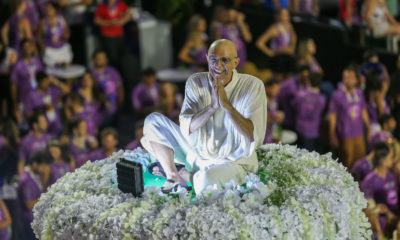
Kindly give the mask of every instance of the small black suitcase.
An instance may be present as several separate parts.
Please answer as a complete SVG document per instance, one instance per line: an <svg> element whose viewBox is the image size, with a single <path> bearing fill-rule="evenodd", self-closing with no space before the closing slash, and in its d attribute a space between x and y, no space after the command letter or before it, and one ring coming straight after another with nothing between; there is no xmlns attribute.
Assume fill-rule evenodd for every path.
<svg viewBox="0 0 400 240"><path fill-rule="evenodd" d="M121 157L120 162L116 163L117 175L118 187L122 192L127 193L132 193L136 197L140 197L144 190L144 184L143 175L142 164L135 162L129 161Z"/></svg>

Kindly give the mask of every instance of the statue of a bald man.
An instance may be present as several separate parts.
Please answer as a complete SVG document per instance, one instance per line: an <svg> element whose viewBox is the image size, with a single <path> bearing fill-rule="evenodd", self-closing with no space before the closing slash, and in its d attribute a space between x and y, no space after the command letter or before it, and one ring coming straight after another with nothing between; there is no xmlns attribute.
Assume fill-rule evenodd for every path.
<svg viewBox="0 0 400 240"><path fill-rule="evenodd" d="M167 178L162 190L167 193L176 189L180 186L189 189L185 181L191 181L197 194L210 185L222 186L233 179L237 184L242 184L246 175L258 171L258 162L255 149L262 144L265 136L267 119L267 101L263 82L257 78L246 74L240 74L235 70L240 60L237 56L237 49L235 44L229 40L221 39L212 43L208 51L208 62L209 72L197 73L190 76L186 83L184 103L179 117L180 127L166 117L158 113L153 113L146 118L144 126L144 135L141 142L145 149L158 160ZM186 166L178 171L174 163L180 163Z"/></svg>

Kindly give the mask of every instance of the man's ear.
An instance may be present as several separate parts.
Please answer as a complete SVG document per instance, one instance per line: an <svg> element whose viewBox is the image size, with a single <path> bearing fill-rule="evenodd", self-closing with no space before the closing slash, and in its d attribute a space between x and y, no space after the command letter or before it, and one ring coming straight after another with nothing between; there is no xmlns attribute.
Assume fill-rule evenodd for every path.
<svg viewBox="0 0 400 240"><path fill-rule="evenodd" d="M240 58L238 57L237 56L234 60L235 66L235 70L240 62Z"/></svg>

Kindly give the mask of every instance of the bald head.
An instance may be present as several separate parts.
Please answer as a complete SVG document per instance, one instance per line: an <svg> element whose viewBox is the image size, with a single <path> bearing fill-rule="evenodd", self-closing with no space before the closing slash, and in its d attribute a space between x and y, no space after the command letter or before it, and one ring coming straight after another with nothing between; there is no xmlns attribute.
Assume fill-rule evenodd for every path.
<svg viewBox="0 0 400 240"><path fill-rule="evenodd" d="M237 57L237 45L233 42L229 40L225 39L221 39L214 41L210 46L208 52L208 56L213 55L214 52L220 50L225 50L225 51L233 54L235 56L230 56L233 57Z"/></svg>

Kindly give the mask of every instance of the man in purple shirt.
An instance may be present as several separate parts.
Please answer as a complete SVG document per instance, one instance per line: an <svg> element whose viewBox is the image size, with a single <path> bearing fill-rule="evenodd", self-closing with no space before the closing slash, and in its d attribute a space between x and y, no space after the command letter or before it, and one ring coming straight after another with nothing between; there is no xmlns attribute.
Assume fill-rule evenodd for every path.
<svg viewBox="0 0 400 240"><path fill-rule="evenodd" d="M369 174L365 178L360 185L361 191L363 191L366 199L373 199L376 203L380 212L379 219L379 226L372 226L376 231L378 235L381 235L383 230L389 218L392 219L397 212L398 208L398 196L397 189L398 183L394 176L390 171L393 164L393 152L390 147L391 146L386 145L386 147L376 151L374 154L373 160L374 170ZM376 220L371 222L377 222Z"/></svg>
<svg viewBox="0 0 400 240"><path fill-rule="evenodd" d="M296 120L295 123L295 128L299 135L300 146L310 151L314 151L321 152L320 145L319 132L322 114L326 106L326 97L320 93L320 87L322 76L320 73L311 73L310 78L310 88L298 91L295 96L293 103L293 107L295 111Z"/></svg>
<svg viewBox="0 0 400 240"><path fill-rule="evenodd" d="M45 115L41 113L34 113L30 119L31 132L22 139L19 150L18 172L21 173L25 164L36 151L42 151L46 149L46 145L49 140L52 139L52 135L47 133L48 124Z"/></svg>
<svg viewBox="0 0 400 240"><path fill-rule="evenodd" d="M238 67L239 71L246 64L247 60L247 56L246 43L250 43L252 40L252 36L248 26L245 21L245 15L239 12L235 9L231 7L227 9L227 21L225 24L221 25L217 34L217 39L221 39L221 38L230 40L237 45L237 56L240 60Z"/></svg>
<svg viewBox="0 0 400 240"><path fill-rule="evenodd" d="M372 162L374 155L375 152L380 151L387 149L387 143L383 142L377 142L372 150L368 155L357 161L355 163L352 168L351 172L357 182L361 183L367 175L373 171L373 162Z"/></svg>
<svg viewBox="0 0 400 240"><path fill-rule="evenodd" d="M88 160L92 160L93 161L97 160L101 160L110 156L115 152L119 150L117 149L118 141L118 134L116 130L112 128L107 128L103 130L102 131L100 135L102 148L99 149L92 152L88 155Z"/></svg>
<svg viewBox="0 0 400 240"><path fill-rule="evenodd" d="M22 58L16 62L12 70L10 78L11 82L11 94L14 104L14 112L16 113L20 111L18 103L22 103L22 106L28 102L29 100L28 96L32 90L37 88L36 75L38 71L44 70L44 66L38 57L34 56L34 45L32 40L26 39L21 40Z"/></svg>
<svg viewBox="0 0 400 240"><path fill-rule="evenodd" d="M135 139L126 146L126 149L129 150L133 150L137 148L138 147L142 147L140 141L143 136L143 132L144 122L143 120L139 121L135 124Z"/></svg>
<svg viewBox="0 0 400 240"><path fill-rule="evenodd" d="M388 114L383 114L383 115L379 117L379 123L381 127L381 130L376 132L372 135L371 140L369 144L370 150L374 145L375 143L380 142L388 141L389 139L393 139L393 137L392 133L396 128L397 123L395 119L392 115Z"/></svg>
<svg viewBox="0 0 400 240"><path fill-rule="evenodd" d="M340 147L341 158L345 166L350 170L355 161L366 155L366 148L364 140L364 125L367 130L368 139L371 139L371 132L368 114L364 97L363 92L357 87L356 70L352 65L343 70L343 82L339 86L332 96L329 109L330 115L330 135L331 145L335 148Z"/></svg>
<svg viewBox="0 0 400 240"><path fill-rule="evenodd" d="M159 86L156 81L156 74L153 68L148 68L142 72L142 78L141 82L132 90L131 97L133 107L136 115L141 117L145 117L149 114L155 111L159 108L160 102L159 90Z"/></svg>
<svg viewBox="0 0 400 240"><path fill-rule="evenodd" d="M104 93L109 104L107 107L107 114L111 115L116 113L118 109L122 106L124 99L124 91L120 74L118 72L114 67L108 66L108 61L107 56L105 52L101 50L97 50L93 56L93 60L94 68L91 69L91 72L95 80L100 86L100 90Z"/></svg>
<svg viewBox="0 0 400 240"><path fill-rule="evenodd" d="M22 171L18 181L17 194L18 194L17 203L19 221L18 221L20 238L18 239L30 240L36 239L30 224L33 220L33 214L32 210L34 206L38 201L40 196L43 191L43 183L40 181L46 177L43 177L49 174L49 160L47 156L44 152L38 152L32 156L30 164L24 167L23 171Z"/></svg>
<svg viewBox="0 0 400 240"><path fill-rule="evenodd" d="M278 97L278 101L280 109L284 111L285 117L283 124L284 127L294 130L295 128L295 111L292 104L297 92L302 89L306 89L309 85L309 81L310 69L308 65L303 65L299 67L299 68L296 76L285 80L281 85L280 91Z"/></svg>
<svg viewBox="0 0 400 240"><path fill-rule="evenodd" d="M48 75L40 70L36 75L36 80L38 85L37 89L32 90L29 95L29 101L25 105L25 116L29 117L35 110L39 110L45 113L47 120L49 124L48 131L53 134L58 134L62 130L62 126L60 113L58 105L61 100L62 95L68 93L69 89L68 85L61 82L55 78Z"/></svg>

